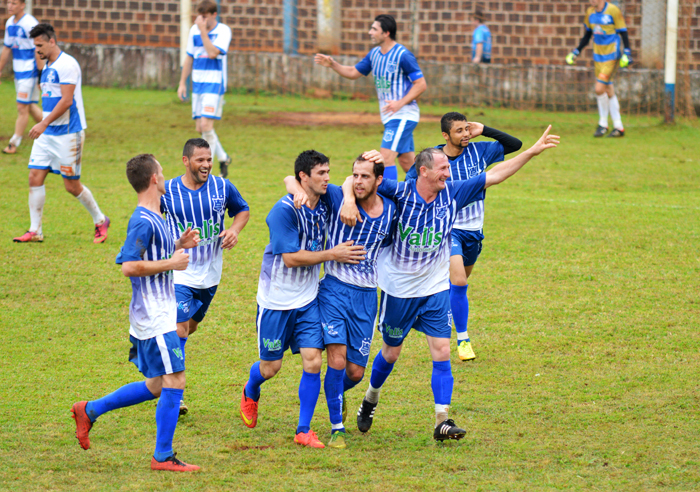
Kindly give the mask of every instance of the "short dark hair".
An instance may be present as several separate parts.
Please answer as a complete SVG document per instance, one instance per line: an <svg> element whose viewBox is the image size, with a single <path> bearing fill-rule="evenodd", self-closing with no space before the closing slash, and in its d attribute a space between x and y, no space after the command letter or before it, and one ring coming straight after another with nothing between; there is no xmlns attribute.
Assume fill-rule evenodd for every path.
<svg viewBox="0 0 700 492"><path fill-rule="evenodd" d="M210 148L209 143L205 139L201 138L192 138L187 141L183 149L183 157L191 158L196 148Z"/></svg>
<svg viewBox="0 0 700 492"><path fill-rule="evenodd" d="M416 156L414 166L418 178L420 175L420 168L425 167L429 169L433 168L435 156L440 154L445 155L442 149L434 148L434 147L430 147L423 150Z"/></svg>
<svg viewBox="0 0 700 492"><path fill-rule="evenodd" d="M466 116L460 113L456 112L449 112L442 116L440 124L441 124L441 132L449 134L453 124L456 121L467 121Z"/></svg>
<svg viewBox="0 0 700 492"><path fill-rule="evenodd" d="M376 178L383 175L385 167L384 162L373 162L373 172ZM369 160L364 158L362 153L353 161L353 171L354 169L354 165L360 163L366 162L370 162Z"/></svg>
<svg viewBox="0 0 700 492"><path fill-rule="evenodd" d="M474 17L478 22L483 23L485 19L485 17L484 13L480 10L476 10L473 15Z"/></svg>
<svg viewBox="0 0 700 492"><path fill-rule="evenodd" d="M204 0L198 4L197 9L198 14L213 14L217 13L217 3L212 0Z"/></svg>
<svg viewBox="0 0 700 492"><path fill-rule="evenodd" d="M385 14L381 14L376 17L373 21L379 22L383 32L388 32L392 40L396 39L397 24L393 16Z"/></svg>
<svg viewBox="0 0 700 492"><path fill-rule="evenodd" d="M329 163L328 157L321 153L314 150L306 150L299 154L295 161L295 178L301 183L300 173L303 172L309 177L314 167Z"/></svg>
<svg viewBox="0 0 700 492"><path fill-rule="evenodd" d="M47 23L40 23L33 27L28 35L32 39L36 38L40 36L44 36L48 40L52 39L57 40L57 37L53 26Z"/></svg>
<svg viewBox="0 0 700 492"><path fill-rule="evenodd" d="M137 193L141 193L149 188L151 176L157 172L157 162L153 154L141 154L132 158L127 162L126 171L127 179Z"/></svg>

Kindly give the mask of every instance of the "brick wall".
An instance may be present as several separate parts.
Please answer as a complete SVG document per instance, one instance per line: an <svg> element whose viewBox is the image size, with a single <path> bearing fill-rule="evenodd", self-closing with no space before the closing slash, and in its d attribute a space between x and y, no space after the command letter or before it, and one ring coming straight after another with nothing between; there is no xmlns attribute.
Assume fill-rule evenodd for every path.
<svg viewBox="0 0 700 492"><path fill-rule="evenodd" d="M469 60L472 27L469 16L478 6L485 12L493 38L493 63L522 64L562 64L565 56L578 42L583 32L582 19L589 0L531 0L525 1L503 0L418 0L418 57L427 60L463 63ZM90 44L115 44L160 47L179 47L179 1L73 0L34 0L34 15L41 21L51 22L55 26L61 41ZM222 20L233 29L233 38L231 46L232 50L281 52L283 48L283 0L222 0ZM341 53L363 57L370 47L367 31L372 20L378 13L391 13L398 21L398 41L410 46L411 0L341 0L342 12ZM313 54L316 49L316 0L298 0L298 36L300 54ZM642 0L621 0L635 59L640 59ZM700 0L680 0L687 3L693 1L689 46L691 53L691 69L700 69ZM589 47L579 63L592 64ZM0 18L7 19L5 3L0 8Z"/></svg>

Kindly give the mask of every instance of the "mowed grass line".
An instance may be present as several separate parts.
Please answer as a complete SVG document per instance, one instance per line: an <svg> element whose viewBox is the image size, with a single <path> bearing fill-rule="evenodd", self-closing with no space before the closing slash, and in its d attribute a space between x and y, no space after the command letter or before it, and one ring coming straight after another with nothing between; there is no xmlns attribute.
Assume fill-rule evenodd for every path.
<svg viewBox="0 0 700 492"><path fill-rule="evenodd" d="M90 215L64 191L57 175L48 178L43 244L17 245L9 241L28 227L26 176L30 145L26 140L17 156L1 156L0 299L6 346L0 364L0 488L7 490L163 490L262 490L417 490L466 487L476 490L690 490L698 487L698 378L699 374L698 293L700 215L697 122L664 127L656 119L625 117L627 136L619 140L592 139L596 116L423 106L424 114L463 109L473 119L520 137L528 147L551 122L563 145L535 160L508 182L487 191L485 247L470 282L470 329L478 360L467 365L454 358L455 391L451 415L470 430L465 440L437 447L432 441L433 410L429 379L431 363L423 336L411 333L395 372L386 384L371 432L364 436L354 429L354 415L368 380L348 394L351 437L347 451L299 449L291 442L298 413L297 390L301 369L299 357L286 357L281 374L263 386L259 426L245 429L238 416L239 395L256 354L255 295L261 258L268 236L264 217L283 192L282 178L291 173L294 157L310 147L331 156L332 182L340 184L358 152L379 146L382 126L344 127L279 126L269 122L269 113L281 111L376 111L376 103L230 95L218 134L234 159L231 178L251 206L251 220L234 252L226 253L223 281L205 322L189 342L187 400L192 412L179 423L174 444L181 457L205 468L196 477L154 473L147 469L155 439L155 401L102 416L92 431L92 450L78 448L68 408L78 399L94 399L140 376L127 360L129 284L114 263L136 200L124 176L125 160L140 152L153 152L170 178L182 173L180 155L185 139L195 136L187 105L179 103L173 93L84 88L88 122L83 179L113 223L107 244L93 245ZM415 132L417 149L442 142L437 123L424 123ZM322 391L312 426L325 441L329 436L327 411ZM0 137L4 142L13 128L14 105L0 106ZM13 101L12 85L0 84L0 101ZM375 339L371 359L381 345Z"/></svg>

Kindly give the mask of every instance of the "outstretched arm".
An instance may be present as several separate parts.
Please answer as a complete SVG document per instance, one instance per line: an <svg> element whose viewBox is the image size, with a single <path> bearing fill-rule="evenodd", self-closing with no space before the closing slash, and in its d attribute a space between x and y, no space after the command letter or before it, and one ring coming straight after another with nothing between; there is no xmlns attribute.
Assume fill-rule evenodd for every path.
<svg viewBox="0 0 700 492"><path fill-rule="evenodd" d="M341 65L331 57L323 54L316 54L314 58L315 63L325 67L330 68L343 77L354 80L359 78L363 75L353 66Z"/></svg>

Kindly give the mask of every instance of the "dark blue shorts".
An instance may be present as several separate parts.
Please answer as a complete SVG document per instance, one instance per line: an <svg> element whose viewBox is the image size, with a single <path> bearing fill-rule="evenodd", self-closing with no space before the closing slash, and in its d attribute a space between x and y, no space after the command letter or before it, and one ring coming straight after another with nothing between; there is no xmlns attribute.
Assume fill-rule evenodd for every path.
<svg viewBox="0 0 700 492"><path fill-rule="evenodd" d="M185 362L181 347L180 339L175 330L146 340L140 340L130 335L130 341L133 343L129 353L129 361L135 364L141 373L147 378L153 378L167 374L177 373L185 370Z"/></svg>
<svg viewBox="0 0 700 492"><path fill-rule="evenodd" d="M462 255L464 266L470 266L475 264L482 250L482 241L484 237L483 233L479 231L470 231L455 229L453 229L451 235L451 256Z"/></svg>
<svg viewBox="0 0 700 492"><path fill-rule="evenodd" d="M378 329L382 334L384 342L390 346L400 346L412 328L434 338L450 338L452 330L452 316L450 305L449 291L444 291L432 295L416 298L400 299L382 292L379 307Z"/></svg>
<svg viewBox="0 0 700 492"><path fill-rule="evenodd" d="M334 344L347 345L347 360L355 364L363 367L367 366L377 313L377 292L375 288L366 288L349 285L330 275L326 275L320 284L318 299L325 345Z"/></svg>
<svg viewBox="0 0 700 492"><path fill-rule="evenodd" d="M285 351L289 348L294 354L299 353L299 348L317 348L322 350L324 348L322 328L317 300L315 299L304 307L288 310L273 310L262 308L258 305L256 321L259 355L261 360L272 361L282 359Z"/></svg>
<svg viewBox="0 0 700 492"><path fill-rule="evenodd" d="M389 149L396 152L400 155L409 152L414 152L413 130L417 127L417 122L403 119L395 119L387 122L384 126L383 138L381 144L381 148Z"/></svg>
<svg viewBox="0 0 700 492"><path fill-rule="evenodd" d="M176 284L175 289L177 305L177 322L180 323L193 319L197 322L201 322L204 318L207 312L211 302L217 290L218 286L214 286L206 289L198 289L183 285Z"/></svg>

